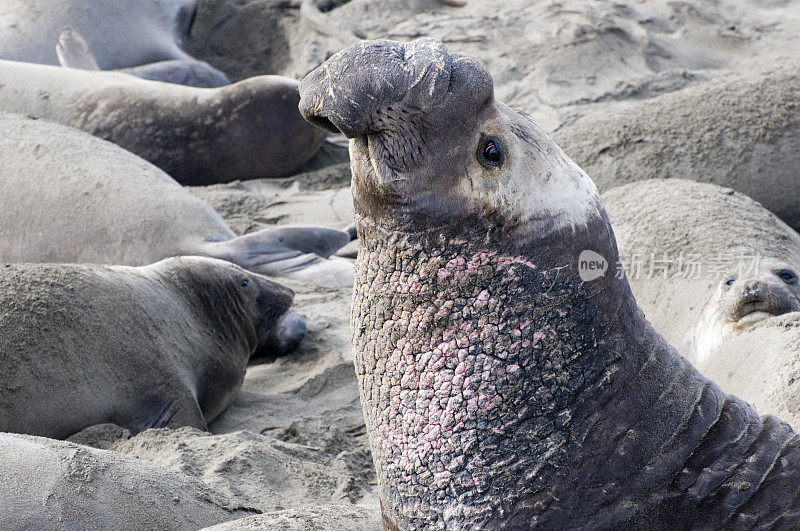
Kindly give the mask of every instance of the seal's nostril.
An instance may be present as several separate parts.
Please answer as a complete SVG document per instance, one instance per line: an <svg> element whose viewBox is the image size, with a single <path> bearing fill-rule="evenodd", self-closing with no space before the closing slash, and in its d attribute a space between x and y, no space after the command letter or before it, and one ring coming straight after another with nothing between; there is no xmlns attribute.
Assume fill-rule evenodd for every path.
<svg viewBox="0 0 800 531"><path fill-rule="evenodd" d="M748 302L752 302L757 300L761 298L761 286L760 282L754 282L746 284L740 293L744 300Z"/></svg>
<svg viewBox="0 0 800 531"><path fill-rule="evenodd" d="M322 116L316 115L304 117L312 124L333 133L337 134L341 132L328 118Z"/></svg>

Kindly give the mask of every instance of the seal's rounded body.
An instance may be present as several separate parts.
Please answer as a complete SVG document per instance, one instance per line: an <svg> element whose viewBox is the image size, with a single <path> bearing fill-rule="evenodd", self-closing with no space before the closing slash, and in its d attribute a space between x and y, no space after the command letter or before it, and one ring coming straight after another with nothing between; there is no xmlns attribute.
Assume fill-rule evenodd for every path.
<svg viewBox="0 0 800 531"><path fill-rule="evenodd" d="M6 29L0 37L0 58L33 63L59 65L55 47L61 33L68 27L82 34L96 53L100 68L107 70L131 67L158 61L192 59L180 47L181 40L188 35L197 0L116 0L112 2L105 0L9 0L3 3L3 10L0 14L0 25Z"/></svg>
<svg viewBox="0 0 800 531"><path fill-rule="evenodd" d="M146 267L72 265L68 264L8 264L0 267L0 361L4 371L0 388L0 431L64 438L94 424L111 422L137 431L151 427L187 425L202 429L225 409L236 394L243 379L248 360L260 341L265 340L292 302L291 291L227 262L201 257L172 258Z"/></svg>
<svg viewBox="0 0 800 531"><path fill-rule="evenodd" d="M575 120L560 126L553 134L555 139L593 178L603 193L624 184L649 179L680 178L730 187L758 201L795 230L800 230L800 207L794 191L800 183L797 168L800 163L800 117L795 108L800 87L799 63L787 60L768 65L755 75L745 72L650 98L587 112Z"/></svg>
<svg viewBox="0 0 800 531"><path fill-rule="evenodd" d="M760 320L800 309L800 236L774 214L752 199L729 188L682 179L649 179L628 184L607 191L602 196L616 235L621 259L620 265L628 269L630 283L639 305L656 330L690 360L697 363L708 357L720 341L738 333ZM746 395L733 390L735 394L747 399ZM707 374L716 380L721 374Z"/></svg>
<svg viewBox="0 0 800 531"><path fill-rule="evenodd" d="M4 529L84 529L88 527L135 530L156 529L193 530L235 518L248 516L248 512L234 509L230 501L196 479L182 472L168 470L163 466L117 452L97 449L82 445L39 437L6 433L0 433L0 477L0 523Z"/></svg>
<svg viewBox="0 0 800 531"><path fill-rule="evenodd" d="M167 257L181 255L201 255L225 259L258 273L298 278L324 284L352 285L352 266L348 261L326 259L337 249L351 240L345 231L313 227L272 227L240 237L235 234L215 210L154 166L119 147L70 128L40 120L23 119L12 115L0 115L0 127L7 133L0 138L0 189L0 262L56 262L147 265Z"/></svg>
<svg viewBox="0 0 800 531"><path fill-rule="evenodd" d="M220 88L204 89L147 80L117 72L90 71L0 60L0 111L11 112L49 120L79 129L114 143L158 166L182 184L204 185L241 179L284 176L292 173L316 153L325 138L322 132L308 125L297 112L298 98L296 81L280 76L259 76Z"/></svg>

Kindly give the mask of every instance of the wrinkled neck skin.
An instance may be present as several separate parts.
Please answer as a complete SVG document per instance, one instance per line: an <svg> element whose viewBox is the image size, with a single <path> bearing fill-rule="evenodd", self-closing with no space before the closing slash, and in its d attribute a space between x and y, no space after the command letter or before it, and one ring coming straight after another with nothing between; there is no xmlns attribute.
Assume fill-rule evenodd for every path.
<svg viewBox="0 0 800 531"><path fill-rule="evenodd" d="M428 220L421 225L436 228L419 232L400 214L395 225L371 216L373 209L356 195L356 215L360 240L352 318L356 371L378 476L385 525L389 529L470 529L659 526L681 527L743 523L737 509L763 510L753 493L793 433L773 418L761 419L746 403L723 394L717 386L702 377L654 332L633 300L627 280L614 278L614 267L601 278L584 284L577 274L577 255L586 248L617 262L613 234L602 207L587 226L563 228L539 240L523 228L509 228L486 217Z"/></svg>

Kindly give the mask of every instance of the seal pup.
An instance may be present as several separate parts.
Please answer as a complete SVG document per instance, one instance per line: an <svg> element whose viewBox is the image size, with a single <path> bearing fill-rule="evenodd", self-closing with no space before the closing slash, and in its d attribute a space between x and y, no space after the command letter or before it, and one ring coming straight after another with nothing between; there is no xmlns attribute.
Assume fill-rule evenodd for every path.
<svg viewBox="0 0 800 531"><path fill-rule="evenodd" d="M0 189L0 262L57 262L144 265L175 255L203 255L228 260L257 273L294 278L328 286L352 286L352 262L329 257L352 238L347 231L317 227L276 226L238 237L215 210L154 166L119 147L71 128L47 122L0 114L0 127L5 133L0 140Z"/></svg>
<svg viewBox="0 0 800 531"><path fill-rule="evenodd" d="M305 122L297 111L299 97L295 80L279 76L259 76L217 89L203 89L144 80L116 72L98 72L0 60L0 111L19 113L38 118L43 118L76 128L117 144L158 166L182 184L203 185L247 179L290 175L312 157L322 145L325 135Z"/></svg>
<svg viewBox="0 0 800 531"><path fill-rule="evenodd" d="M215 88L232 84L225 74L202 61L176 59L127 68L117 70L144 79L172 83L201 88ZM56 45L56 52L60 66L95 71L101 70L95 56L82 35L68 27L61 34Z"/></svg>
<svg viewBox="0 0 800 531"><path fill-rule="evenodd" d="M776 417L758 415L746 402L724 393L665 342L646 321L624 278L617 278L609 264L618 259L614 234L594 184L531 119L495 101L491 77L483 65L467 55L449 53L439 41L423 39L404 44L387 41L366 41L338 53L300 82L301 112L314 124L343 132L350 140L356 221L360 243L351 320L356 371L377 473L385 526L389 529L627 528L798 526L800 439Z"/></svg>
<svg viewBox="0 0 800 531"><path fill-rule="evenodd" d="M761 205L747 196L717 185L681 179L653 179L628 184L608 190L602 196L615 231L621 259L619 266L625 268L637 302L656 329L685 356L697 364L725 337L738 333L758 319L795 311L798 290L794 278L800 268L800 235Z"/></svg>
<svg viewBox="0 0 800 531"><path fill-rule="evenodd" d="M772 260L762 260L755 271L747 271L744 275L738 276L735 271L718 284L717 288L706 304L697 323L693 329L689 341L688 358L699 367L706 360L725 338L741 332L751 326L767 319L788 313L800 311L800 285L798 285L798 271L793 264ZM741 396L748 397L740 392L734 391Z"/></svg>
<svg viewBox="0 0 800 531"><path fill-rule="evenodd" d="M228 406L240 388L249 358L260 342L265 341L292 303L292 291L229 262L205 257L176 257L143 267L60 264L7 264L0 268L0 358L4 376L0 388L0 432L14 432L63 439L89 426L110 422L135 431L156 427L191 426L202 430Z"/></svg>
<svg viewBox="0 0 800 531"><path fill-rule="evenodd" d="M5 0L0 15L0 25L3 29L0 39L0 58L11 60L53 65L59 65L54 46L63 30L70 27L85 37L89 45L97 54L97 61L103 70L112 70L171 60L195 60L180 47L191 29L198 0L48 0Z"/></svg>
<svg viewBox="0 0 800 531"><path fill-rule="evenodd" d="M756 200L796 230L800 230L800 203L793 192L800 184L800 114L796 110L800 88L800 62L783 61L755 72L745 72L641 101L617 104L590 111L554 131L553 137L596 181L601 192L634 181L658 178L683 178L730 187Z"/></svg>

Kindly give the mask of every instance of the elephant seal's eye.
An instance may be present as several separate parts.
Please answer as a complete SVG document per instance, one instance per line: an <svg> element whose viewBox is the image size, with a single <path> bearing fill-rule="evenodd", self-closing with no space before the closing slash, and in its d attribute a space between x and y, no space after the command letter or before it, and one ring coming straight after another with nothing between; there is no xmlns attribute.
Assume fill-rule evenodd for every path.
<svg viewBox="0 0 800 531"><path fill-rule="evenodd" d="M788 270L782 270L778 272L779 278L788 284L794 284L797 280L797 276L792 272Z"/></svg>
<svg viewBox="0 0 800 531"><path fill-rule="evenodd" d="M503 164L504 158L502 147L499 141L491 137L488 137L483 140L479 150L479 160L481 163L495 167L499 167Z"/></svg>
<svg viewBox="0 0 800 531"><path fill-rule="evenodd" d="M729 278L725 283L726 286L731 286L735 282L735 278Z"/></svg>
<svg viewBox="0 0 800 531"><path fill-rule="evenodd" d="M247 278L243 278L241 281L241 286L242 288L246 288L250 285L251 281Z"/></svg>

